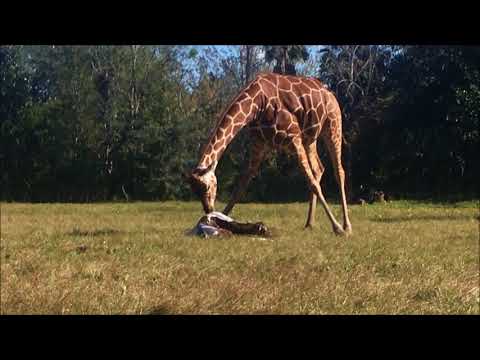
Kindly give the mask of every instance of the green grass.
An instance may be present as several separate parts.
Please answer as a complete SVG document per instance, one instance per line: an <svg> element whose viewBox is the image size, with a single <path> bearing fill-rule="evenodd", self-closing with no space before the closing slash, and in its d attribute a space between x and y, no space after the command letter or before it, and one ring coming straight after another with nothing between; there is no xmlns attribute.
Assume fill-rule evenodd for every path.
<svg viewBox="0 0 480 360"><path fill-rule="evenodd" d="M1 204L1 314L479 314L479 220L478 201L444 205L417 202L398 201L383 205L349 206L354 234L347 239L334 236L321 206L317 211L317 223L314 231L303 230L307 207L307 203L287 204L238 204L232 216L239 221L262 221L276 230L277 236L267 240L251 237L211 238L207 239L185 236L184 231L191 228L201 216L200 203L165 202L161 203L71 204ZM332 205L338 218L340 206Z"/></svg>

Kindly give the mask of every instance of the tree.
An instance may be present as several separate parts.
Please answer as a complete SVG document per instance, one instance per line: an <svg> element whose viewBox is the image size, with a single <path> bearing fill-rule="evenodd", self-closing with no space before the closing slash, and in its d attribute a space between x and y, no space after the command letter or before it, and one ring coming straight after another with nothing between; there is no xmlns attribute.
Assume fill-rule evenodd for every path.
<svg viewBox="0 0 480 360"><path fill-rule="evenodd" d="M309 57L309 53L306 46L302 45L294 45L272 46L268 46L264 46L265 52L265 61L268 63L276 62L275 63L273 71L276 73L291 75L296 75L295 64L300 61L306 61Z"/></svg>
<svg viewBox="0 0 480 360"><path fill-rule="evenodd" d="M1 133L0 142L0 157L2 172L1 178L2 184L2 190L1 194L3 199L11 199L18 198L25 183L25 179L23 173L22 155L25 147L25 130L20 118L29 96L29 86L27 78L21 62L21 54L20 47L10 46L0 46L0 129Z"/></svg>
<svg viewBox="0 0 480 360"><path fill-rule="evenodd" d="M384 95L388 68L397 48L388 46L376 46L344 45L342 46L328 46L321 50L320 78L327 83L335 94L341 106L343 119L344 147L347 193L350 199L359 195L367 186L382 186L382 179L374 179L377 153L377 148L375 139L381 126L383 110L389 105L389 98Z"/></svg>
<svg viewBox="0 0 480 360"><path fill-rule="evenodd" d="M478 163L477 156L479 141L479 112L480 100L478 90L480 79L478 64L480 60L479 48L457 46L449 47L427 46L408 46L396 58L391 68L390 85L395 94L395 100L389 110L387 128L383 151L385 158L385 171L390 175L390 184L395 184L405 192L417 192L419 196L438 196L449 193L454 196L459 193L479 193L474 179L478 176Z"/></svg>
<svg viewBox="0 0 480 360"><path fill-rule="evenodd" d="M310 58L305 46L257 46L251 45L214 47L158 46L0 46L0 127L1 195L3 200L28 201L89 201L119 199L163 200L168 199L192 199L191 191L182 181L182 170L190 169L198 159L198 153L225 107L258 72L273 68L276 72L317 76L335 92L343 111L344 153L349 195L362 195L362 189L383 190L386 195L447 198L478 196L480 125L480 51L478 47L390 46L327 46ZM295 163L282 155L266 159L259 175L249 188L246 200L265 201L303 200L306 184ZM249 137L243 131L229 147L219 164L220 197L226 198L245 163ZM337 194L333 175L323 179L327 194ZM320 156L326 158L320 146Z"/></svg>

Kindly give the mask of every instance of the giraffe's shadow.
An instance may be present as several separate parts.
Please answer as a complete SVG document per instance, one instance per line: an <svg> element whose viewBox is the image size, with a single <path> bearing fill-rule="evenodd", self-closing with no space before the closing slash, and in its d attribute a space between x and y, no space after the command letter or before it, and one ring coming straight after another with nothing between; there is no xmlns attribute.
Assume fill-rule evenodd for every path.
<svg viewBox="0 0 480 360"><path fill-rule="evenodd" d="M125 232L124 231L108 228L101 229L87 230L83 230L75 227L72 231L66 233L66 235L71 236L78 236L85 237L90 236L94 237L99 236L103 236L119 234L123 234Z"/></svg>

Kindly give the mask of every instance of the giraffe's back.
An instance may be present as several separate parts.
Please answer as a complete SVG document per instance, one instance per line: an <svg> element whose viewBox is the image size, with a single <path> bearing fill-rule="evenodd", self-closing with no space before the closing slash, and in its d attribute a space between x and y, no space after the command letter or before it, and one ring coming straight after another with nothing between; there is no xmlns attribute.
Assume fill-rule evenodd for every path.
<svg viewBox="0 0 480 360"><path fill-rule="evenodd" d="M268 73L258 75L256 79L252 82L247 90L254 89L254 94L249 94L257 97L255 103L264 109L263 116L253 121L250 125L252 132L257 139L265 141L275 147L283 148L289 146L292 139L301 135L304 143L311 143L319 136L326 122L336 118L339 107L335 97L319 79Z"/></svg>

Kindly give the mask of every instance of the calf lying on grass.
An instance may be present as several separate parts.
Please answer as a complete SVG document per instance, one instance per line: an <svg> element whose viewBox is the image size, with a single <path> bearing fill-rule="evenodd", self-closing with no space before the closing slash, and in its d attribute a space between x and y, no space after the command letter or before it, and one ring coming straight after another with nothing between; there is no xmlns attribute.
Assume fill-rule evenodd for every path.
<svg viewBox="0 0 480 360"><path fill-rule="evenodd" d="M233 219L219 212L213 212L201 217L197 224L189 233L191 235L197 235L206 237L211 236L230 236L233 234L255 235L264 236L270 236L270 233L265 224L261 222L253 223L242 223L234 221Z"/></svg>

